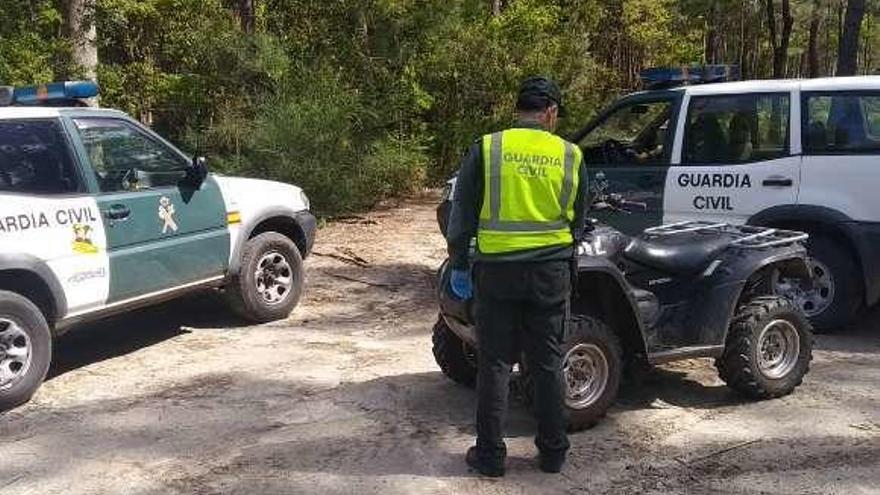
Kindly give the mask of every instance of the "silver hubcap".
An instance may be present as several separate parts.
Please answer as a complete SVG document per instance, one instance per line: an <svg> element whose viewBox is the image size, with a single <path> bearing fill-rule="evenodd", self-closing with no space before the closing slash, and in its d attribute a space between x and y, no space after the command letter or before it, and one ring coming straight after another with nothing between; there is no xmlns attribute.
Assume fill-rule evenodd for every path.
<svg viewBox="0 0 880 495"><path fill-rule="evenodd" d="M566 385L566 404L573 409L582 409L591 405L601 397L607 385L610 373L608 361L599 347L593 344L582 343L575 346L566 353L563 363L563 374Z"/></svg>
<svg viewBox="0 0 880 495"><path fill-rule="evenodd" d="M264 302L270 305L280 304L288 297L293 283L293 271L285 256L275 251L265 254L259 261L255 273L256 288L257 292Z"/></svg>
<svg viewBox="0 0 880 495"><path fill-rule="evenodd" d="M761 373L766 377L772 379L780 379L787 375L795 366L799 357L800 349L800 339L797 329L787 320L774 320L763 328L758 339L758 363Z"/></svg>
<svg viewBox="0 0 880 495"><path fill-rule="evenodd" d="M6 318L0 318L0 390L9 389L24 377L30 368L32 357L32 349L30 339L24 330L15 322Z"/></svg>
<svg viewBox="0 0 880 495"><path fill-rule="evenodd" d="M811 318L816 316L827 310L834 300L835 292L835 285L833 277L827 266L816 259L812 257L809 261L813 272L812 288L805 289L799 279L779 278L775 285L775 292L792 300L802 309L805 315Z"/></svg>

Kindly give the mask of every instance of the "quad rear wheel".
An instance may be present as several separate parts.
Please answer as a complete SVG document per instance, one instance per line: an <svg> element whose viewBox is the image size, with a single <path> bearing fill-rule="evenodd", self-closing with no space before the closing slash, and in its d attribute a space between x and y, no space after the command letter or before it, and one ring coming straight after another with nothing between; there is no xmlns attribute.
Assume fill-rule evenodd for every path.
<svg viewBox="0 0 880 495"><path fill-rule="evenodd" d="M812 357L813 336L809 322L799 307L789 299L779 296L763 296L754 299L741 306L734 318L729 331L724 353L715 363L721 378L732 388L752 398L761 399L780 397L791 393L802 381L809 368Z"/></svg>

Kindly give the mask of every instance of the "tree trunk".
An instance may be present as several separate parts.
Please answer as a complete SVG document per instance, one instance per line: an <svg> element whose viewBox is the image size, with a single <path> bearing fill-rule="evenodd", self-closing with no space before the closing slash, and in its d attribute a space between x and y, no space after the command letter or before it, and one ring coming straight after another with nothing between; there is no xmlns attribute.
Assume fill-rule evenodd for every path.
<svg viewBox="0 0 880 495"><path fill-rule="evenodd" d="M824 29L821 30L825 32L823 52L824 56L824 61L823 65L825 74L833 74L834 68L834 64L831 47L831 35L832 33L830 27L833 17L833 7L829 4L826 9L826 13L824 23Z"/></svg>
<svg viewBox="0 0 880 495"><path fill-rule="evenodd" d="M768 26L769 36L772 54L773 66L773 77L776 77L776 54L778 50L778 41L776 20L774 0L765 0L766 15Z"/></svg>
<svg viewBox="0 0 880 495"><path fill-rule="evenodd" d="M705 55L704 53L705 62L709 64L717 64L720 60L720 52L721 36L718 29L719 8L717 3L713 3L709 10L707 22L707 28L705 38Z"/></svg>
<svg viewBox="0 0 880 495"><path fill-rule="evenodd" d="M252 34L254 30L255 11L254 10L254 0L239 0L239 14L242 30L248 34Z"/></svg>
<svg viewBox="0 0 880 495"><path fill-rule="evenodd" d="M96 80L97 76L98 54L96 40L97 35L94 20L95 0L64 0L64 33L71 42L73 63L81 67L87 79Z"/></svg>
<svg viewBox="0 0 880 495"><path fill-rule="evenodd" d="M820 72L818 46L818 40L820 21L820 15L819 13L821 8L819 0L816 0L813 7L809 29L807 64L808 68L808 78L814 78L819 77Z"/></svg>
<svg viewBox="0 0 880 495"><path fill-rule="evenodd" d="M861 24L865 13L865 0L848 0L839 46L838 55L837 76L848 76L855 75L857 71L858 54L859 50L858 48Z"/></svg>
<svg viewBox="0 0 880 495"><path fill-rule="evenodd" d="M793 17L791 13L789 0L782 0L781 6L782 26L782 31L777 34L777 26L775 13L774 0L765 0L765 4L768 23L768 27L772 50L772 77L776 79L785 77L786 71L786 64L788 56L788 51L793 23Z"/></svg>
<svg viewBox="0 0 880 495"><path fill-rule="evenodd" d="M502 9L502 0L492 0L492 12L493 16L497 16L501 15Z"/></svg>

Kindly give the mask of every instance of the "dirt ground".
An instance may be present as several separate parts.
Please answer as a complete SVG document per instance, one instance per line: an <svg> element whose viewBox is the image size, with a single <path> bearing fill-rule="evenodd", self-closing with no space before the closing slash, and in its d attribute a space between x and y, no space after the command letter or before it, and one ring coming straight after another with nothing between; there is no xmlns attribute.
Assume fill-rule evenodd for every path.
<svg viewBox="0 0 880 495"><path fill-rule="evenodd" d="M618 403L599 427L573 435L570 462L561 476L541 474L533 465L532 421L521 405L513 404L509 422L509 464L507 478L484 480L467 471L462 455L473 439L474 392L445 380L433 362L429 333L437 315L432 295L433 273L445 254L434 218L435 198L427 197L321 229L315 256L309 259L307 297L287 322L247 327L230 315L216 295L198 296L121 317L67 334L56 345L56 360L47 382L30 404L0 416L0 494L264 494L287 493L358 494L703 493L867 494L880 492L880 310L866 316L855 327L831 336L819 336L812 371L794 395L759 403L745 402L722 385L708 360L694 360L656 369L637 384L625 384ZM353 253L369 262L362 267L327 256Z"/></svg>

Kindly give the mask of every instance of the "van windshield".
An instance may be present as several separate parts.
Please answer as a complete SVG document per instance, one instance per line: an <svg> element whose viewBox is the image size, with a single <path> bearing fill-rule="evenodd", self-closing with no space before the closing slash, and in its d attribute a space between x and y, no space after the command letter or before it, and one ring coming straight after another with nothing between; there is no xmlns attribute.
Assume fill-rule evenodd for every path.
<svg viewBox="0 0 880 495"><path fill-rule="evenodd" d="M579 142L584 152L587 163L602 164L634 165L659 163L666 159L666 138L669 127L672 105L672 101L656 101L635 103L620 107L609 115Z"/></svg>

